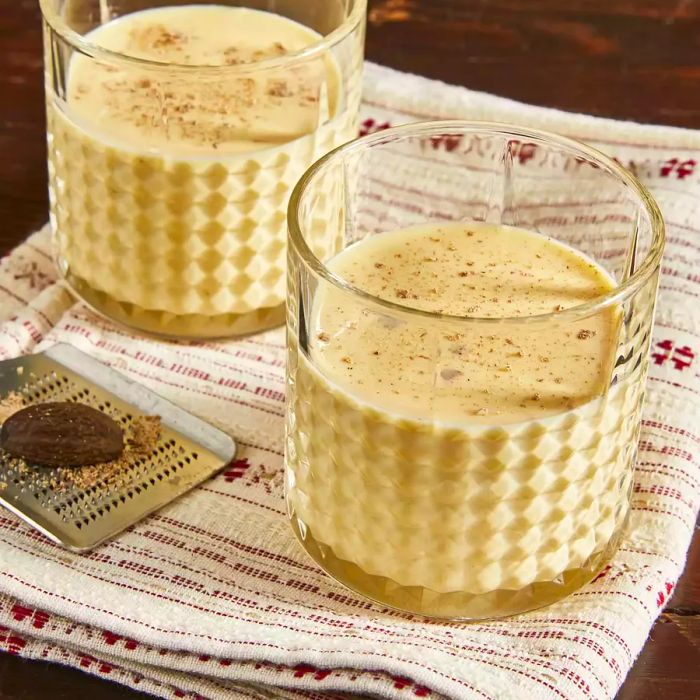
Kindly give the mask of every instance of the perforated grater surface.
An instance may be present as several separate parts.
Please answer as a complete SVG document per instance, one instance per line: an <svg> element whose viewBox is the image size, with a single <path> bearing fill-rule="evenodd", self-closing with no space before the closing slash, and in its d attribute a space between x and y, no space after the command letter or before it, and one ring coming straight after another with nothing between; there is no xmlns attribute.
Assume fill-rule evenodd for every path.
<svg viewBox="0 0 700 700"><path fill-rule="evenodd" d="M230 436L190 414L69 345L58 344L42 353L0 362L0 391L3 398L12 392L21 393L26 405L51 401L77 401L101 410L127 428L136 417L158 415L162 421L160 438L150 455L130 458L115 480L96 480L93 485L81 490L54 469L35 467L21 468L16 461L0 450L0 481L7 485L0 492L0 503L51 539L73 551L87 551L181 495L219 470L234 458L236 447Z"/></svg>

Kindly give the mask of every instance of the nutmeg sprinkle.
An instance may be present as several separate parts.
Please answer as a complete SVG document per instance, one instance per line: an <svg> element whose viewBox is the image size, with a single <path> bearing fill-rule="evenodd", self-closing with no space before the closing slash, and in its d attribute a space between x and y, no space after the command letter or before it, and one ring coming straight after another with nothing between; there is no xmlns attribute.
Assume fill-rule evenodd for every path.
<svg viewBox="0 0 700 700"><path fill-rule="evenodd" d="M110 137L135 146L142 144L150 147L176 147L187 152L217 151L230 152L252 151L290 141L315 131L320 121L320 95L326 95L325 111L332 116L338 101L339 77L333 63L321 58L297 64L293 69L283 67L245 74L224 72L214 78L204 74L146 70L136 67L117 69L77 54L72 60L66 99L76 114L91 123L100 115L95 127L108 131ZM209 5L205 6L169 6L129 14L100 26L88 35L89 41L108 49L146 60L192 66L234 66L279 57L308 47L321 39L317 33L280 15L243 8Z"/></svg>
<svg viewBox="0 0 700 700"><path fill-rule="evenodd" d="M373 295L389 300L410 300L410 307L430 312L464 317L464 322L434 324L423 318L392 319L370 309L364 301L336 297L331 289L318 294L312 316L331 336L331 341L311 351L322 372L332 377L343 367L339 385L348 382L353 394L393 412L453 423L461 418L496 424L549 415L585 403L603 391L610 376L620 315L614 307L587 319L585 329L577 322L558 321L550 324L479 323L470 314L486 319L550 313L554 307L578 305L612 289L612 281L586 258L535 233L483 224L471 226L466 236L463 225L455 223L421 227L369 237L338 255L327 264L335 274ZM585 345L577 340L581 330L587 331Z"/></svg>

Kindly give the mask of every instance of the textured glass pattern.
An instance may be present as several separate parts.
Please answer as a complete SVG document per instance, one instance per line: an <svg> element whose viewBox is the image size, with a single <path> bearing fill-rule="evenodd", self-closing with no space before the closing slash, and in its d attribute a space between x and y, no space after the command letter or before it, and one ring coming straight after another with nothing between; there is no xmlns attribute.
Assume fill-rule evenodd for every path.
<svg viewBox="0 0 700 700"><path fill-rule="evenodd" d="M653 203L631 190L611 164L598 164L595 154L540 138L537 147L550 153L541 168L506 168L487 152L503 153L505 143L523 136L473 127L435 126L382 134L336 155L316 169L303 192L295 194L289 262L286 474L287 506L294 530L307 551L326 571L350 587L384 604L418 613L447 617L482 618L516 613L551 603L591 580L615 548L627 519L648 363L649 340L657 287L660 221ZM433 354L429 319L393 309L340 287L309 265L310 252L301 248L302 241L324 261L361 237L432 219L412 206L418 196L406 197L409 176L413 193L434 189L437 178L448 185L431 200L434 210L447 200L458 221L513 221L584 251L621 284L650 257L658 255L633 291L599 308L598 314L613 306L620 311L621 325L614 339L616 360L603 394L575 408L547 417L500 425L465 420L452 423L411 418L411 406L399 412L358 397L337 378L326 375L310 350L318 331L314 302L333 288L333 300L385 318L388 327L401 323L425 328L425 351L439 372L440 357ZM575 215L584 192L605 202L606 214L615 224L598 225L595 217ZM390 205L369 196L364 177L378 174L406 198L393 194ZM416 155L446 134L464 145L416 166ZM518 333L545 336L560 320L554 315L518 321ZM551 178L554 158L564 165L568 154L591 167ZM322 201L327 222L325 247L320 243L314 202ZM577 226L559 226L568 200ZM551 227L541 214L555 205L560 214ZM477 319L464 319L465 338L479 328ZM473 139L478 139L485 160L474 161ZM347 175L339 188L339 171Z"/></svg>
<svg viewBox="0 0 700 700"><path fill-rule="evenodd" d="M241 153L217 154L216 149L190 156L138 148L126 143L112 143L82 119L75 118L64 96L73 49L46 25L47 114L51 219L60 270L73 289L96 310L129 325L167 336L212 337L250 333L282 322L285 291L286 238L286 211L291 190L305 169L320 156L356 135L360 97L364 31L363 20L329 51L328 63L338 94L329 97L336 112L325 117L314 132L279 145Z"/></svg>

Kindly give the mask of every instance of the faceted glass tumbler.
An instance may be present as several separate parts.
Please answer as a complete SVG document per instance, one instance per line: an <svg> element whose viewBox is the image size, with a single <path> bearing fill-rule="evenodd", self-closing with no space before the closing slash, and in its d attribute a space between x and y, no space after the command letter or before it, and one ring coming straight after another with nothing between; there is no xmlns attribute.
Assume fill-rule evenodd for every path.
<svg viewBox="0 0 700 700"><path fill-rule="evenodd" d="M313 31L319 40L302 49L285 53L283 45L264 35L271 48L259 58L241 59L234 44L224 65L188 62L185 44L181 62L153 60L105 47L96 37L106 23L121 22L131 13L183 3L140 0L41 0L44 31L51 225L59 271L73 291L96 311L133 328L170 338L200 338L242 335L284 323L286 244L286 210L291 190L309 165L335 147L355 137L360 103L367 0L257 0L220 2L216 5L268 11ZM258 105L265 100L277 116L270 133L258 133ZM116 96L91 110L81 106L99 88ZM144 38L157 48L178 40L177 32ZM230 145L238 138L263 145L238 151ZM303 108L303 126L292 128L288 110L299 112ZM197 142L184 144L171 134L190 136L196 132ZM185 5L213 5L193 0Z"/></svg>
<svg viewBox="0 0 700 700"><path fill-rule="evenodd" d="M590 147L556 135L507 125L459 122L433 122L390 129L344 145L312 166L298 184L290 200L287 319L288 337L286 447L286 501L292 527L304 549L327 573L353 590L384 605L427 616L473 619L510 615L550 604L589 582L616 549L628 516L664 232L663 220L650 194L626 169ZM496 352L515 337L519 346L541 350L544 360L561 350L548 342L554 328L574 335L600 314L617 314L610 371L601 394L576 407L541 418L503 424L459 416L449 422L416 418L411 406L398 407L380 394L372 401L361 398L318 363L318 299L332 299L348 320L371 317L383 325L387 346L400 349L402 337L422 338L419 351L429 369L416 383L414 400L429 416L451 348L440 339L486 337ZM612 290L586 303L540 315L503 318L460 317L427 312L374 296L333 272L327 264L336 254L362 239L418 225L448 222L481 222L518 227L550 237L589 257L615 281Z"/></svg>

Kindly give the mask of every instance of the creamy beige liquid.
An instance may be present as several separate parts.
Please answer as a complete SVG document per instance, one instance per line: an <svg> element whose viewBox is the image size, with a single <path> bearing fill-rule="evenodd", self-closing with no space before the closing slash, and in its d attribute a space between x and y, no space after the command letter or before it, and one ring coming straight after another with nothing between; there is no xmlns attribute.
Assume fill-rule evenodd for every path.
<svg viewBox="0 0 700 700"><path fill-rule="evenodd" d="M338 75L329 61L313 61L290 68L285 67L231 77L223 75L213 79L177 74L157 78L143 71L116 70L79 55L73 60L68 87L68 101L75 115L93 121L112 139L128 143L134 149L164 149L171 153L210 153L213 148L222 154L253 151L290 141L313 132L336 107ZM136 58L188 66L232 66L281 57L301 50L321 40L321 36L308 28L278 15L255 10L212 5L157 8L134 13L108 23L87 36L88 40L113 51Z"/></svg>
<svg viewBox="0 0 700 700"><path fill-rule="evenodd" d="M214 5L188 5L152 9L123 16L93 30L86 39L109 50L140 59L182 66L220 66L220 70L154 69L139 63L107 63L76 54L69 63L65 105L49 99L48 114L52 219L57 235L60 262L69 281L88 302L122 321L163 334L210 336L252 331L279 320L284 296L286 205L292 186L312 161L353 134L359 96L341 87L338 67L329 54L291 65L273 62L319 42L322 37L313 30L273 13ZM238 71L248 63L267 60L267 67Z"/></svg>
<svg viewBox="0 0 700 700"><path fill-rule="evenodd" d="M309 552L331 573L350 586L382 602L428 614L482 617L537 607L565 594L592 576L613 545L627 511L635 422L641 391L622 385L609 390L621 319L615 306L581 320L552 322L536 327L521 323L443 322L383 312L326 287L314 300L308 360L293 347L289 373L288 501L295 528ZM346 249L328 263L331 270L352 285L399 305L451 315L494 319L545 314L585 303L611 290L615 284L601 268L568 247L524 230L483 225L446 224L372 236Z"/></svg>
<svg viewBox="0 0 700 700"><path fill-rule="evenodd" d="M603 393L609 381L617 331L617 316L614 310L591 318L579 328L552 324L545 333L533 334L529 328L486 326L437 332L426 339L422 324L406 324L388 331L382 319L326 299L320 306L314 358L325 372L361 399L401 413L408 405L412 416L452 424L464 421L498 424L545 416L580 405ZM346 250L332 261L329 268L353 285L383 299L422 310L451 315L496 318L545 314L587 302L611 290L614 282L599 267L564 246L522 230L454 225L440 228L417 229L374 236ZM423 392L428 377L433 389L427 397Z"/></svg>

